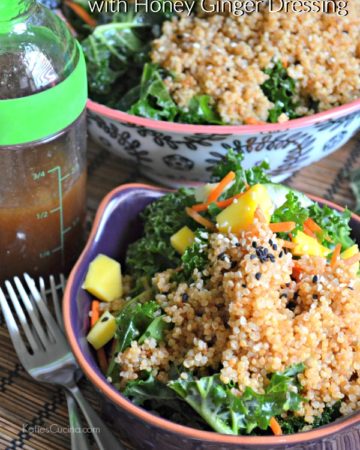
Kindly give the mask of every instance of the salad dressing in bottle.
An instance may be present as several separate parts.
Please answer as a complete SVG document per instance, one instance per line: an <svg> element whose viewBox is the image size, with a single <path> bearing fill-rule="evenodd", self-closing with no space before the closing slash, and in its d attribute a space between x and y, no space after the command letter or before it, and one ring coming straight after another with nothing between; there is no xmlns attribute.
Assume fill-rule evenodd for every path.
<svg viewBox="0 0 360 450"><path fill-rule="evenodd" d="M85 211L86 173L86 140L85 109L87 94L86 67L81 49L62 20L48 9L32 0L0 0L0 225L0 281L26 271L33 275L44 275L68 270L81 249Z"/></svg>

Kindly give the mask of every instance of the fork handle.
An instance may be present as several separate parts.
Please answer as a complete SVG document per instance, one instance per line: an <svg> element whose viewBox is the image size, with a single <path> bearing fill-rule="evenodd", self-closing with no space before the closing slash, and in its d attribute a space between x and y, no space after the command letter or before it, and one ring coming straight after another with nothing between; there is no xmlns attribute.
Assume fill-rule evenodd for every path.
<svg viewBox="0 0 360 450"><path fill-rule="evenodd" d="M85 434L82 431L82 425L80 417L80 413L75 401L74 397L66 390L66 397L68 409L69 417L69 421L71 432L71 446L72 450L90 450L90 446L87 439Z"/></svg>
<svg viewBox="0 0 360 450"><path fill-rule="evenodd" d="M125 450L125 449L114 436L102 420L98 415L93 409L83 396L76 384L66 385L66 387L71 393L79 406L87 421L89 425L93 430L93 436L97 444L99 450Z"/></svg>

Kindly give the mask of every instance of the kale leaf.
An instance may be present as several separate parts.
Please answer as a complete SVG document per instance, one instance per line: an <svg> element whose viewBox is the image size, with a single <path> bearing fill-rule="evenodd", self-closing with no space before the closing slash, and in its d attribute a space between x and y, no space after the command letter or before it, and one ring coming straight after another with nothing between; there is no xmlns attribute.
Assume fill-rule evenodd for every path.
<svg viewBox="0 0 360 450"><path fill-rule="evenodd" d="M268 121L272 123L277 123L280 115L284 113L291 119L298 117L296 110L298 103L294 100L296 84L294 79L289 76L281 61L276 61L273 66L264 70L264 71L269 77L261 86L262 89L267 98L274 104L273 108L269 111Z"/></svg>
<svg viewBox="0 0 360 450"><path fill-rule="evenodd" d="M195 124L216 124L221 125L223 123L219 115L214 108L213 102L211 97L207 95L199 95L192 98L189 103L186 111L182 110L179 111L179 115L177 121L184 123Z"/></svg>
<svg viewBox="0 0 360 450"><path fill-rule="evenodd" d="M124 94L139 84L144 65L149 60L150 42L160 34L160 26L166 17L161 14L155 14L135 7L129 3L127 11L114 14L101 13L97 19L99 24L81 43L86 60L90 97L111 107L118 107Z"/></svg>
<svg viewBox="0 0 360 450"><path fill-rule="evenodd" d="M227 175L231 171L235 172L236 176L234 184L230 188L226 190L224 196L221 198L228 198L243 191L247 185L251 186L258 183L269 183L270 179L266 173L269 168L269 164L265 161L263 161L259 164L248 169L244 169L243 165L244 155L243 151L236 152L232 149L229 149L227 154L224 157L214 168L212 174L212 178L214 181L218 181Z"/></svg>
<svg viewBox="0 0 360 450"><path fill-rule="evenodd" d="M284 434L294 434L300 432L307 423L305 421L303 416L297 416L293 414L289 413L286 417L277 416L277 420L279 423ZM326 425L333 422L341 416L340 410L341 402L339 401L334 404L335 405L325 407L323 412L321 416L315 417L312 427L315 428Z"/></svg>
<svg viewBox="0 0 360 450"><path fill-rule="evenodd" d="M309 215L324 231L324 235L322 241L322 245L332 248L339 243L342 245L342 250L345 250L356 243L350 238L351 229L349 224L351 213L348 209L341 213L327 206L328 205L321 206L317 203L315 203L308 208ZM330 242L324 238L329 237L332 241Z"/></svg>
<svg viewBox="0 0 360 450"><path fill-rule="evenodd" d="M150 301L142 304L137 301L137 297L128 301L117 316L116 318L117 324L117 328L115 337L118 342L118 346L117 351L124 351L131 343L135 339L143 332L145 331L155 318L157 313L160 309L158 304L154 301Z"/></svg>
<svg viewBox="0 0 360 450"><path fill-rule="evenodd" d="M296 227L294 233L298 231L303 229L303 225L305 221L309 216L308 209L302 206L301 202L296 193L291 191L286 195L286 199L285 203L275 210L271 218L271 222L277 223L282 222L292 221L296 223ZM287 235L282 233L281 232L280 237L287 239Z"/></svg>
<svg viewBox="0 0 360 450"><path fill-rule="evenodd" d="M141 336L138 341L139 344L141 344L148 338L153 338L158 342L163 341L165 332L167 330L171 327L169 323L164 321L164 319L165 315L161 315L156 317L155 317L151 323L148 326L144 332Z"/></svg>
<svg viewBox="0 0 360 450"><path fill-rule="evenodd" d="M191 206L196 202L192 190L180 189L179 191L165 195L159 199L147 206L141 216L144 223L144 232L142 237L134 243L130 244L127 251L126 262L127 271L132 274L135 278L144 276L151 278L155 273L163 271L169 268L175 268L181 265L181 257L173 248L170 244L170 237L181 228L186 225L193 229L196 228L196 223L185 213L185 207Z"/></svg>
<svg viewBox="0 0 360 450"><path fill-rule="evenodd" d="M176 393L165 384L157 380L150 374L145 374L145 378L128 382L122 393L131 400L134 404L142 406L156 414L160 415L171 421L194 428L209 430L208 426L194 410L188 406L186 402L179 398Z"/></svg>
<svg viewBox="0 0 360 450"><path fill-rule="evenodd" d="M274 373L270 378L264 394L259 394L247 386L242 396L238 396L233 393L232 386L222 383L218 374L201 378L197 380L189 376L187 380L180 379L169 382L169 386L195 410L215 431L226 434L249 434L257 427L263 430L268 428L271 417L279 415L287 411L294 411L298 410L303 400L299 393L300 387L296 376L304 370L304 364L298 364L281 373Z"/></svg>
<svg viewBox="0 0 360 450"><path fill-rule="evenodd" d="M178 108L171 96L163 80L162 70L157 65L150 63L146 63L144 67L139 89L138 90L139 98L130 108L128 112L135 115L160 120L174 121L178 112Z"/></svg>
<svg viewBox="0 0 360 450"><path fill-rule="evenodd" d="M192 245L186 249L184 253L181 258L182 262L183 274L185 279L189 279L196 268L200 271L204 270L208 262L208 233L203 229L198 229L195 234L195 239Z"/></svg>
<svg viewBox="0 0 360 450"><path fill-rule="evenodd" d="M130 346L132 341L137 339L141 334L145 332L147 328L153 321L160 310L159 306L155 301L151 301L143 303L139 302L139 297L135 297L127 302L120 311L116 318L117 326L115 337L115 344L109 366L107 375L112 378L113 383L117 382L119 378L119 372L115 358L116 354L123 351Z"/></svg>

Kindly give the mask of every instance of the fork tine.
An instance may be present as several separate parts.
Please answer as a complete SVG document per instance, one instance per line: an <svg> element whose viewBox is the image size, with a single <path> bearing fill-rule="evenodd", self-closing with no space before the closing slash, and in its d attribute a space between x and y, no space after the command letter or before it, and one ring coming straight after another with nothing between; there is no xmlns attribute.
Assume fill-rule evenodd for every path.
<svg viewBox="0 0 360 450"><path fill-rule="evenodd" d="M12 303L25 334L28 341L33 352L40 350L39 342L38 341L33 334L28 324L28 322L23 310L20 304L17 296L10 282L5 280L5 285Z"/></svg>
<svg viewBox="0 0 360 450"><path fill-rule="evenodd" d="M52 316L46 305L43 300L39 291L36 286L35 282L29 275L25 273L24 278L38 307L50 333L57 339L63 339L62 333L54 318ZM21 284L20 280L18 278L18 282L21 286L23 291L27 297L27 295L24 289Z"/></svg>
<svg viewBox="0 0 360 450"><path fill-rule="evenodd" d="M23 365L25 366L27 362L27 358L29 355L28 351L21 337L19 329L11 311L5 296L5 295L0 287L0 303L10 336L19 358Z"/></svg>
<svg viewBox="0 0 360 450"><path fill-rule="evenodd" d="M49 280L50 280L50 284L52 297L57 322L62 329L64 328L63 320L61 312L60 304L55 279L53 275L50 275Z"/></svg>
<svg viewBox="0 0 360 450"><path fill-rule="evenodd" d="M33 304L30 299L28 294L25 290L19 278L14 276L14 281L20 296L25 307L33 324L42 344L46 349L50 342L49 338L45 335L44 328L40 321L36 310L35 309Z"/></svg>
<svg viewBox="0 0 360 450"><path fill-rule="evenodd" d="M45 282L43 278L44 277L39 277L39 285L41 296L46 305L47 303L46 290L45 286Z"/></svg>

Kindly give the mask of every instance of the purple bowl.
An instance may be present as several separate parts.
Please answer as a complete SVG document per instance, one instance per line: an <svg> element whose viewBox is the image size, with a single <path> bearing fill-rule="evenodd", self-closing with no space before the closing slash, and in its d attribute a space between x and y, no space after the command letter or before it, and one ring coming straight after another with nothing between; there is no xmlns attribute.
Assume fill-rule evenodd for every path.
<svg viewBox="0 0 360 450"><path fill-rule="evenodd" d="M89 315L91 296L81 288L85 276L90 263L100 252L123 262L128 244L136 239L141 234L141 223L138 215L148 204L164 194L166 190L142 184L128 184L115 189L106 196L99 207L88 243L70 275L65 294L63 309L66 332L73 352L86 376L102 394L105 418L116 427L131 444L139 449L176 450L182 449L191 450L226 450L230 449L247 450L273 450L277 449L296 450L360 450L360 413L356 413L323 427L310 431L292 435L276 436L233 436L198 430L176 424L153 414L133 404L114 388L105 378L97 364L95 356L85 339L89 326ZM360 243L360 216L353 215L351 221L354 239ZM341 207L330 202L311 196L313 200L341 211Z"/></svg>

